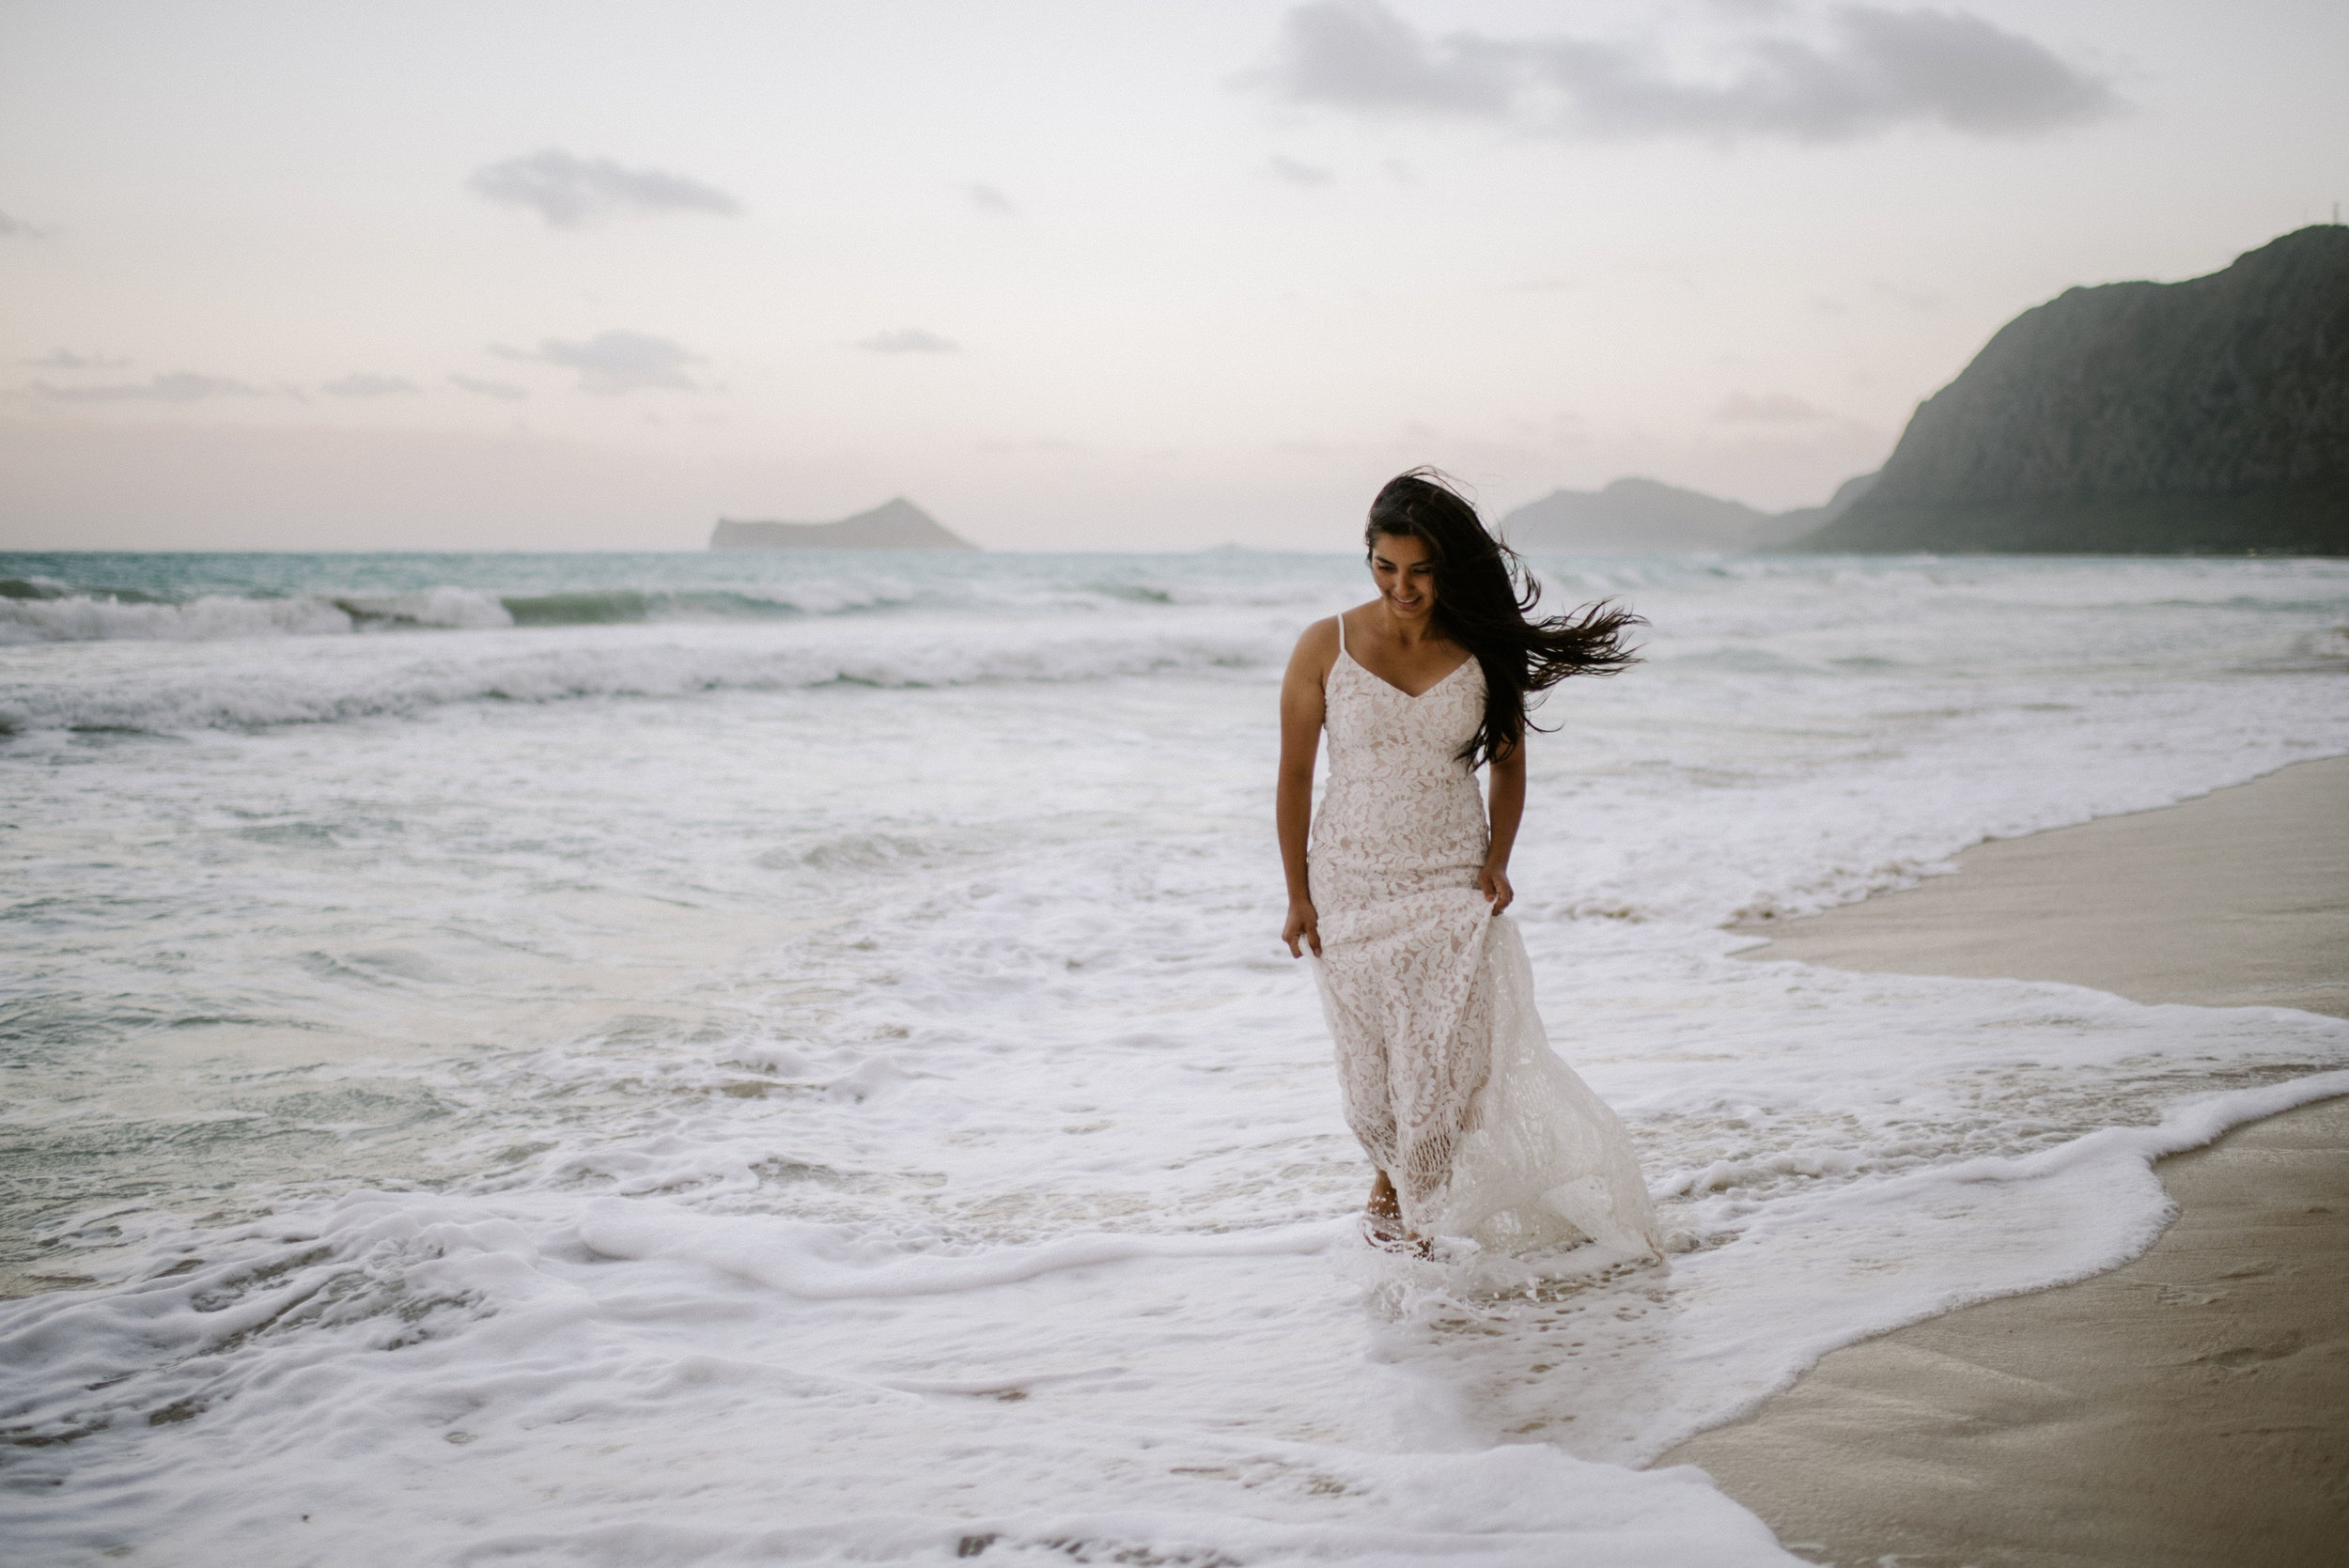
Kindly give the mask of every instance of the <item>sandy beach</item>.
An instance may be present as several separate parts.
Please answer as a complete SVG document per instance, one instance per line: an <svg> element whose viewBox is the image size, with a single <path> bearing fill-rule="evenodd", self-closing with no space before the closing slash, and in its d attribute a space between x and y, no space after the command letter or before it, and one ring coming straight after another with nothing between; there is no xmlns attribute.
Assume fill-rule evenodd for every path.
<svg viewBox="0 0 2349 1568"><path fill-rule="evenodd" d="M1750 1417L1678 1446L1658 1463L1698 1465L1767 1521L1790 1548L1822 1562L1955 1568L1959 1565L2334 1565L2349 1538L2349 1098L2336 1098L2250 1125L2157 1168L2181 1213L2153 1249L2123 1268L2060 1289L1983 1303L1834 1353ZM2063 981L2153 1002L2288 1006L2349 1017L2349 757L2310 762L2181 805L1980 846L1963 856L1959 875L1766 931L1771 944L1748 955L1854 970Z"/></svg>

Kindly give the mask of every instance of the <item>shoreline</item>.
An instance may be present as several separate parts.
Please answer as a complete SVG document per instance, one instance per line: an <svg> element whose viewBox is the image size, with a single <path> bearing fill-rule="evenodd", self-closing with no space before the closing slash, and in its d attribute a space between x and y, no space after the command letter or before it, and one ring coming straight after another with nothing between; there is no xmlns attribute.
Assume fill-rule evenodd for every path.
<svg viewBox="0 0 2349 1568"><path fill-rule="evenodd" d="M1794 921L1748 923L1728 929L1769 940L1735 956L1766 962L1788 959L1846 970L2052 981L2086 986L2146 1003L2180 1002L2206 1006L2278 1005L2349 1018L2349 755L2297 762L2252 780L2170 805L1976 845L1960 854L1961 872Z"/></svg>
<svg viewBox="0 0 2349 1568"><path fill-rule="evenodd" d="M2123 1266L2075 1283L1976 1304L1833 1352L1750 1414L1679 1444L1655 1464L1698 1464L1801 1556L1851 1568L1894 1560L1906 1568L2332 1564L2349 1532L2349 1094L2241 1124L2209 1144L2155 1162L2178 1214L2153 1248ZM1861 970L2061 981L2151 1002L2288 1006L2349 1018L2349 756L2308 761L2176 805L1974 846L1960 857L1961 873L1803 920L1732 928L1771 939L1739 957Z"/></svg>

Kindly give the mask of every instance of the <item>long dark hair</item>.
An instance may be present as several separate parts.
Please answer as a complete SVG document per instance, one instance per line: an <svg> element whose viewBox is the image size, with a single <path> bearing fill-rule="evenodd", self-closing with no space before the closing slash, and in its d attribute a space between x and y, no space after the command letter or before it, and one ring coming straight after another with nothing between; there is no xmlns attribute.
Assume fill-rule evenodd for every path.
<svg viewBox="0 0 2349 1568"><path fill-rule="evenodd" d="M1622 641L1628 629L1646 624L1641 617L1603 600L1559 616L1534 617L1542 589L1515 553L1485 529L1472 504L1437 469L1421 466L1388 482L1374 500L1365 527L1365 551L1375 551L1380 536L1418 538L1426 545L1435 578L1434 617L1443 633L1469 650L1481 665L1487 688L1483 722L1459 755L1473 768L1520 744L1529 726L1526 698L1575 675L1615 675L1637 660L1636 651Z"/></svg>

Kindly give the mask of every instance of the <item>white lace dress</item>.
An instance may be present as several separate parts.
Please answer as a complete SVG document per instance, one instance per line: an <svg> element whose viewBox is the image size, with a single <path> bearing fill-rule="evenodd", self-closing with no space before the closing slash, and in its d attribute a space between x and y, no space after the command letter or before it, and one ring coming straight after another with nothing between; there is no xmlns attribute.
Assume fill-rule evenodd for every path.
<svg viewBox="0 0 2349 1568"><path fill-rule="evenodd" d="M1330 770L1309 846L1309 877L1324 952L1314 967L1332 1033L1348 1126L1396 1189L1405 1224L1418 1234L1471 1236L1489 1250L1518 1251L1591 1240L1635 1254L1658 1251L1655 1216L1621 1121L1550 1048L1534 1003L1529 961L1514 922L1494 914L1476 884L1490 838L1476 777L1457 754L1480 724L1486 687L1474 659L1415 698L1372 675L1345 651L1342 618L1339 654L1324 688Z"/></svg>

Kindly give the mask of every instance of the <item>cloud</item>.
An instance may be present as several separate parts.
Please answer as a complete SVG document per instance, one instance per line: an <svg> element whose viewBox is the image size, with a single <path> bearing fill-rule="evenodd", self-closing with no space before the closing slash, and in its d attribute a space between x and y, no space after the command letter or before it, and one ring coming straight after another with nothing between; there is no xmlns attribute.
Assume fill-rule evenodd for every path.
<svg viewBox="0 0 2349 1568"><path fill-rule="evenodd" d="M1306 163L1276 153L1269 161L1271 171L1276 178L1292 184L1310 187L1325 185L1334 180L1335 175L1329 169Z"/></svg>
<svg viewBox="0 0 2349 1568"><path fill-rule="evenodd" d="M530 396L527 389L514 383L482 379L462 375L451 375L448 379L451 384L470 393L501 400L522 400Z"/></svg>
<svg viewBox="0 0 2349 1568"><path fill-rule="evenodd" d="M1005 194L992 185L978 183L968 187L968 194L974 207L980 211L993 216L1011 217L1017 215L1017 209Z"/></svg>
<svg viewBox="0 0 2349 1568"><path fill-rule="evenodd" d="M360 372L355 372L336 380L324 383L319 389L329 396L366 398L418 394L420 389L407 379Z"/></svg>
<svg viewBox="0 0 2349 1568"><path fill-rule="evenodd" d="M1817 422L1831 419L1831 413L1790 394L1767 393L1757 396L1739 391L1732 394L1712 414L1713 419L1725 422L1782 424Z"/></svg>
<svg viewBox="0 0 2349 1568"><path fill-rule="evenodd" d="M534 210L552 227L574 228L616 212L698 211L735 216L743 210L738 200L727 193L688 178L655 169L629 169L608 159L583 159L555 147L484 166L469 177L468 187L488 199Z"/></svg>
<svg viewBox="0 0 2349 1568"><path fill-rule="evenodd" d="M43 231L32 225L4 212L0 212L0 238L43 238Z"/></svg>
<svg viewBox="0 0 2349 1568"><path fill-rule="evenodd" d="M265 390L237 380L189 372L179 372L153 376L148 382L63 388L38 381L26 389L34 395L55 401L104 402L109 401L146 401L186 403L225 396L242 397L267 396Z"/></svg>
<svg viewBox="0 0 2349 1568"><path fill-rule="evenodd" d="M1495 120L1532 133L1600 139L1776 137L1812 143L1859 140L1904 127L1934 125L1977 136L2028 136L2109 116L2123 107L2105 80L2077 70L2037 42L1964 12L1843 5L1828 9L1820 39L1789 31L1743 38L1731 46L1735 62L1729 73L1703 80L1676 74L1645 52L1622 44L1556 35L1506 39L1463 31L1426 39L1376 0L1315 0L1292 8L1283 20L1273 66L1252 79L1291 102L1331 106L1372 116L1426 115Z"/></svg>
<svg viewBox="0 0 2349 1568"><path fill-rule="evenodd" d="M879 353L948 353L959 351L959 344L919 327L881 333L860 341L856 347Z"/></svg>
<svg viewBox="0 0 2349 1568"><path fill-rule="evenodd" d="M39 368L75 370L113 369L127 367L131 362L127 359L113 359L97 356L83 356L62 348L40 359L25 361L26 365Z"/></svg>
<svg viewBox="0 0 2349 1568"><path fill-rule="evenodd" d="M1276 61L1269 74L1275 91L1295 102L1328 104L1367 112L1394 111L1445 112L1489 116L1505 113L1515 88L1511 70L1497 52L1509 48L1457 34L1434 48L1377 0L1316 0L1292 8L1283 20Z"/></svg>
<svg viewBox="0 0 2349 1568"><path fill-rule="evenodd" d="M702 363L701 359L673 341L625 331L607 331L583 343L545 339L537 350L522 350L493 346L490 351L506 359L545 363L580 371L580 390L606 396L650 388L693 390L696 384L682 372L684 365Z"/></svg>

